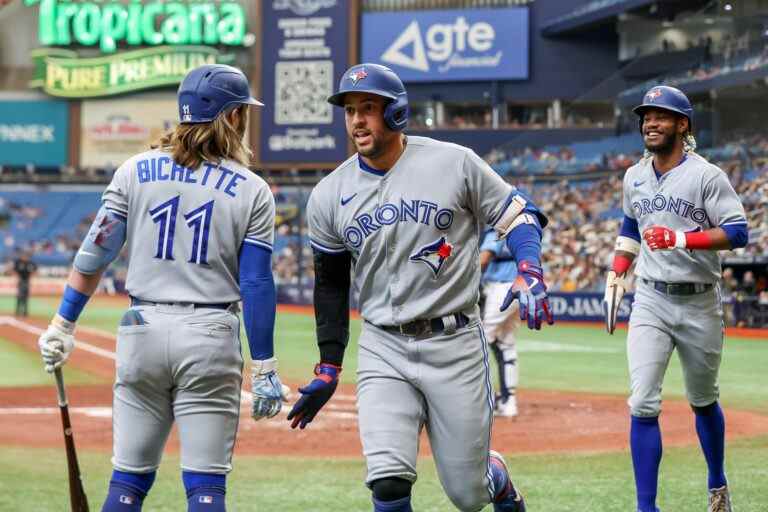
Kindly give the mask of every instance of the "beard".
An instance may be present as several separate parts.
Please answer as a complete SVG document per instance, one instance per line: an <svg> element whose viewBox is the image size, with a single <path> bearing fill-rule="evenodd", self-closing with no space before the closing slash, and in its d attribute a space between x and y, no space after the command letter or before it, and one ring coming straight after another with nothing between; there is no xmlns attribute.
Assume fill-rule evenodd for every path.
<svg viewBox="0 0 768 512"><path fill-rule="evenodd" d="M383 153L383 146L382 142L371 133L369 136L371 141L370 143L364 146L360 146L354 137L351 137L351 139L355 148L360 155L367 158L375 158L379 156Z"/></svg>
<svg viewBox="0 0 768 512"><path fill-rule="evenodd" d="M645 147L649 152L656 154L667 154L672 152L675 146L676 140L676 136L675 132L670 134L663 134L661 142L649 143L644 141Z"/></svg>

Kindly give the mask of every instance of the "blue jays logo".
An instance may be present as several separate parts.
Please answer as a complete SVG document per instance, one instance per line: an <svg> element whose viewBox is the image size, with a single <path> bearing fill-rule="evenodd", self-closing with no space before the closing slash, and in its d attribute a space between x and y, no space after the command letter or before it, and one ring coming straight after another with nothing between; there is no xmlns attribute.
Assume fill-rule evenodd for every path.
<svg viewBox="0 0 768 512"><path fill-rule="evenodd" d="M421 248L415 253L410 256L409 260L415 262L421 262L425 264L432 270L436 279L445 261L451 256L453 249L453 245L447 243L445 235L436 241Z"/></svg>
<svg viewBox="0 0 768 512"><path fill-rule="evenodd" d="M654 89L650 91L649 91L646 96L646 100L649 101L653 102L654 100L658 98L662 95L662 91L659 89Z"/></svg>
<svg viewBox="0 0 768 512"><path fill-rule="evenodd" d="M348 76L354 85L357 85L358 82L368 76L367 72L363 69L357 71L355 71L349 74Z"/></svg>

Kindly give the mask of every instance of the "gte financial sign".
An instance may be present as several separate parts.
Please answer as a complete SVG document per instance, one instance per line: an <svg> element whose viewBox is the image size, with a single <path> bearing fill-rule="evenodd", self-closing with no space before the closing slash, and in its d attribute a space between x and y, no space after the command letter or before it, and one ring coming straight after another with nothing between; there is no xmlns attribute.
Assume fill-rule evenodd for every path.
<svg viewBox="0 0 768 512"><path fill-rule="evenodd" d="M30 85L42 87L48 93L56 96L73 97L103 96L151 87L178 83L188 70L205 63L231 62L235 56L220 53L218 46L240 47L249 45L254 36L246 33L246 14L240 3L221 1L190 1L182 2L140 1L61 2L57 0L24 0L27 6L39 5L38 39L46 47L33 52L32 56L36 66L34 79ZM68 48L73 45L97 48L101 55L85 58ZM116 54L119 49L130 50Z"/></svg>
<svg viewBox="0 0 768 512"><path fill-rule="evenodd" d="M421 11L382 13L365 13L363 19L363 60L384 63L392 67L405 81L424 81L527 78L528 64L528 8L508 8L504 9L492 9ZM389 31L374 30L382 26L391 27Z"/></svg>

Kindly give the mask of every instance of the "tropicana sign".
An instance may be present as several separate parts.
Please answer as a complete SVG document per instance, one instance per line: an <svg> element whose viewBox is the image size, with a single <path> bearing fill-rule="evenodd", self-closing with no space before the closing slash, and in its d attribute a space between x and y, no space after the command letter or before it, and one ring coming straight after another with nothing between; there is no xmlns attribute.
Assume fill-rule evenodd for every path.
<svg viewBox="0 0 768 512"><path fill-rule="evenodd" d="M235 2L204 1L168 2L135 0L88 2L60 2L56 0L24 0L27 6L39 5L38 40L46 47L34 51L35 74L30 85L43 88L50 95L68 97L86 97L103 96L158 86L178 83L188 70L205 63L231 62L235 56L220 53L216 46L242 47L249 45L254 37L246 33L246 15L242 5ZM98 47L102 55L83 58L67 46ZM122 46L133 51L115 53Z"/></svg>

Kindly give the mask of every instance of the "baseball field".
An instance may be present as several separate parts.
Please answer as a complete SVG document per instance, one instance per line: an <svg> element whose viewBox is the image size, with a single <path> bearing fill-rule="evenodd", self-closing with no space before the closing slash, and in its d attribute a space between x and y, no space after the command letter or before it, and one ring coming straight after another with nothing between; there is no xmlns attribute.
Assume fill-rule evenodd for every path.
<svg viewBox="0 0 768 512"><path fill-rule="evenodd" d="M532 512L634 511L634 488L627 438L629 419L625 404L627 379L624 329L611 338L598 326L560 325L537 332L520 330L519 345L521 371L520 418L494 421L493 446L506 455L515 481L524 494ZM355 320L340 389L307 431L292 431L285 420L286 409L275 419L255 423L249 418L247 400L243 405L233 471L228 480L228 509L246 511L370 511L370 495L363 484L364 468L357 431L354 395L355 343L360 321ZM30 318L13 318L11 298L0 298L0 511L69 511L66 460L52 377L43 371L35 340L58 304L54 298L33 298ZM740 512L768 511L768 335L758 333L727 337L721 374L721 400L725 410L728 439L726 465L734 500L734 509ZM114 332L127 302L124 298L96 298L88 305L76 333L79 344L65 370L74 432L91 510L100 510L110 473L111 427L111 382L114 369ZM681 368L673 355L664 388L664 410L661 420L665 448L661 470L659 504L665 512L702 512L706 510L705 467L695 434L693 417L684 401ZM282 308L278 317L275 345L282 379L294 389L305 382L317 357L310 310ZM177 439L171 437L156 483L143 508L148 511L179 511L186 505L180 477ZM414 511L453 511L443 494L424 437L419 465L420 478L414 489Z"/></svg>

